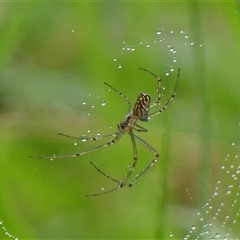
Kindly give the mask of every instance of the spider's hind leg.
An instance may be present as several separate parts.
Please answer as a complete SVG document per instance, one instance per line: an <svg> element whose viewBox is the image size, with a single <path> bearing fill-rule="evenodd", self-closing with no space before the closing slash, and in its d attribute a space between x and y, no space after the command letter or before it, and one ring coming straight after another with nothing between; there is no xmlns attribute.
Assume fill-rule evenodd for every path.
<svg viewBox="0 0 240 240"><path fill-rule="evenodd" d="M94 168L104 176L113 181L118 183L118 184L122 183L120 181L113 178L107 174L105 173L97 167L94 163L90 161L90 162Z"/></svg>
<svg viewBox="0 0 240 240"><path fill-rule="evenodd" d="M96 170L102 174L104 176L108 178L108 179L118 183L118 185L114 188L107 191L104 191L100 193L92 194L85 195L86 197L90 197L97 196L109 193L113 191L121 189L121 188L125 185L123 181L120 181L113 178L112 177L105 173L101 170L92 162L90 162Z"/></svg>

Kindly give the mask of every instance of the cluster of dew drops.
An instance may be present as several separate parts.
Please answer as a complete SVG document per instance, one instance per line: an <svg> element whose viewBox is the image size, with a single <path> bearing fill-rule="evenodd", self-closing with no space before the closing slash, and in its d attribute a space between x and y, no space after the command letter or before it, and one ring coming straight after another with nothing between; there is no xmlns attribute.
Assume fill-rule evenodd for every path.
<svg viewBox="0 0 240 240"><path fill-rule="evenodd" d="M3 231L6 236L15 240L18 240L18 237L15 236L8 232L8 231L4 225L3 226L3 222L4 221L0 220L0 225Z"/></svg>
<svg viewBox="0 0 240 240"><path fill-rule="evenodd" d="M168 42L167 41L165 37L164 39L164 34L165 32L169 32L170 34L174 34L174 31L172 30L166 31L163 29L157 29L156 32L158 39L154 40L153 42L149 42L143 43L144 42L139 42L139 46L133 46L129 46L124 40L122 50L123 51L133 52L140 46L145 46L147 49L151 47L152 45L152 44ZM175 48L169 44L166 44L166 46L169 51L172 55L172 61L174 65L177 61L176 54L177 52ZM179 32L182 36L183 34L184 39L188 40L189 38L189 36L182 30L179 31ZM188 41L183 44L186 46L193 46L194 44L194 42L192 41ZM173 72L174 71L174 67L171 65L169 71L166 71L165 75L168 76L169 74L169 72ZM122 68L122 64L119 63L117 67L120 69ZM112 61L117 62L117 58L114 57ZM202 45L198 46L201 47L202 47ZM163 37L159 37L162 36L163 36Z"/></svg>
<svg viewBox="0 0 240 240"><path fill-rule="evenodd" d="M239 183L240 171L239 156L238 154L240 150L240 144L233 142L230 149L232 153L227 154L220 168L222 173L224 177L229 176L228 180L228 184L225 186L223 185L223 181L218 180L215 188L212 194L206 203L201 207L201 212L205 212L205 218L201 215L200 210L197 214L199 221L203 223L199 228L195 223L191 226L189 231L183 238L184 240L191 239L193 234L195 233L195 239L205 238L212 239L229 239L234 236L233 229L237 224L240 220L240 210L237 205L240 201L240 187ZM216 198L221 202L215 207L213 203ZM173 232L169 232L169 237L173 239L174 237ZM215 232L216 226L218 226L218 232ZM197 234L197 229L199 231Z"/></svg>
<svg viewBox="0 0 240 240"><path fill-rule="evenodd" d="M79 139L83 142L85 142L89 140L91 139L87 137L87 135L83 134ZM97 131L95 135L91 138L92 139L96 140L101 137L101 135L100 131ZM87 100L83 100L81 104L83 107L87 107L89 104ZM102 107L106 106L106 101L103 99L102 99L100 103L101 108ZM90 134L91 133L91 129L89 128L87 128L86 131L87 134ZM90 108L93 109L97 106L93 104L90 104ZM74 146L77 146L77 141L74 141ZM88 111L87 116L91 116L91 113L89 112ZM90 93L87 95L90 97L93 95ZM104 92L104 86L102 89L102 92ZM111 125L110 127L109 125L109 129L112 129ZM105 95L103 95L103 97L104 99ZM96 98L99 99L99 96ZM107 90L110 91L110 89ZM77 103L74 104L77 105Z"/></svg>

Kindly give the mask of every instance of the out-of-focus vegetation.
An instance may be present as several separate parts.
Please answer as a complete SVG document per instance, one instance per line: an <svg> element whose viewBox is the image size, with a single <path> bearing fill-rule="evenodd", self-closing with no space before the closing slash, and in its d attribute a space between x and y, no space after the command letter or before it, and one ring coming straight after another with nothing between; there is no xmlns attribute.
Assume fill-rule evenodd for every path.
<svg viewBox="0 0 240 240"><path fill-rule="evenodd" d="M0 65L1 69L0 88L0 218L9 233L20 238L39 239L55 238L102 239L158 239L174 238L183 238L191 228L199 223L197 211L210 220L214 217L202 208L212 194L218 181L228 185L229 176L221 170L221 165L238 167L238 162L224 164L224 157L232 151L231 144L239 140L237 129L239 120L240 84L238 67L240 63L240 6L236 3L205 2L167 3L162 2L148 3L107 2L97 3L84 2L76 3L16 3L0 3ZM125 136L114 146L77 158L48 160L44 159L29 159L29 155L62 155L82 151L97 145L96 142L78 142L56 135L60 132L75 136L111 133L117 131L117 124L125 118L127 107L122 98L102 84L106 81L124 93L133 103L140 92L148 92L155 98L157 85L155 78L137 69L142 66L161 76L165 88L163 102L171 95L176 79L176 70L166 77L165 73L171 65L182 68L175 101L164 113L142 124L149 132L138 134L160 153L160 161L132 188L126 188L99 197L85 198L85 194L98 193L103 186L106 190L116 185L96 171L88 162L92 161L114 178L122 179L133 159L130 137ZM138 144L139 162L136 174L152 160L153 156ZM236 222L231 231L232 236L239 236L240 220L235 216ZM168 42L176 49L177 62L173 64L172 55L167 46ZM156 34L157 28L163 30L164 43L153 42L161 37ZM240 186L236 181L232 189L234 198ZM227 206L221 213L223 217L232 214ZM224 197L213 202L213 208L217 209ZM0 238L8 238L4 229L0 229ZM121 50L128 45L135 47L135 51ZM221 184L219 195L225 191ZM227 233L230 225L226 224ZM106 102L105 106L101 105L102 101ZM181 31L187 34L185 38Z"/></svg>

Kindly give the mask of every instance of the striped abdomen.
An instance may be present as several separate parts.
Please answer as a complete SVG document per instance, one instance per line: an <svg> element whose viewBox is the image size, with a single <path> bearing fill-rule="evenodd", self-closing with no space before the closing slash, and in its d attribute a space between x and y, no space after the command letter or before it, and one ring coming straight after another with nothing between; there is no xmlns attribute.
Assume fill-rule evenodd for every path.
<svg viewBox="0 0 240 240"><path fill-rule="evenodd" d="M132 113L133 117L137 117L139 120L144 121L148 121L148 116L150 104L151 99L149 95L142 93L138 96L138 98L135 105Z"/></svg>

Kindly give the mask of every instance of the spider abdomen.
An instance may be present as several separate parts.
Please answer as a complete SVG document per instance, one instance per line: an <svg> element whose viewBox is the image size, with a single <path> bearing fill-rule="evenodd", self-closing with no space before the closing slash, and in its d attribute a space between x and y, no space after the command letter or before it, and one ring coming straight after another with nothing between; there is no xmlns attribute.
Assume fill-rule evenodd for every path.
<svg viewBox="0 0 240 240"><path fill-rule="evenodd" d="M149 119L149 111L151 99L150 95L142 93L139 95L133 110L133 116L138 118L139 120L144 121L148 121Z"/></svg>

